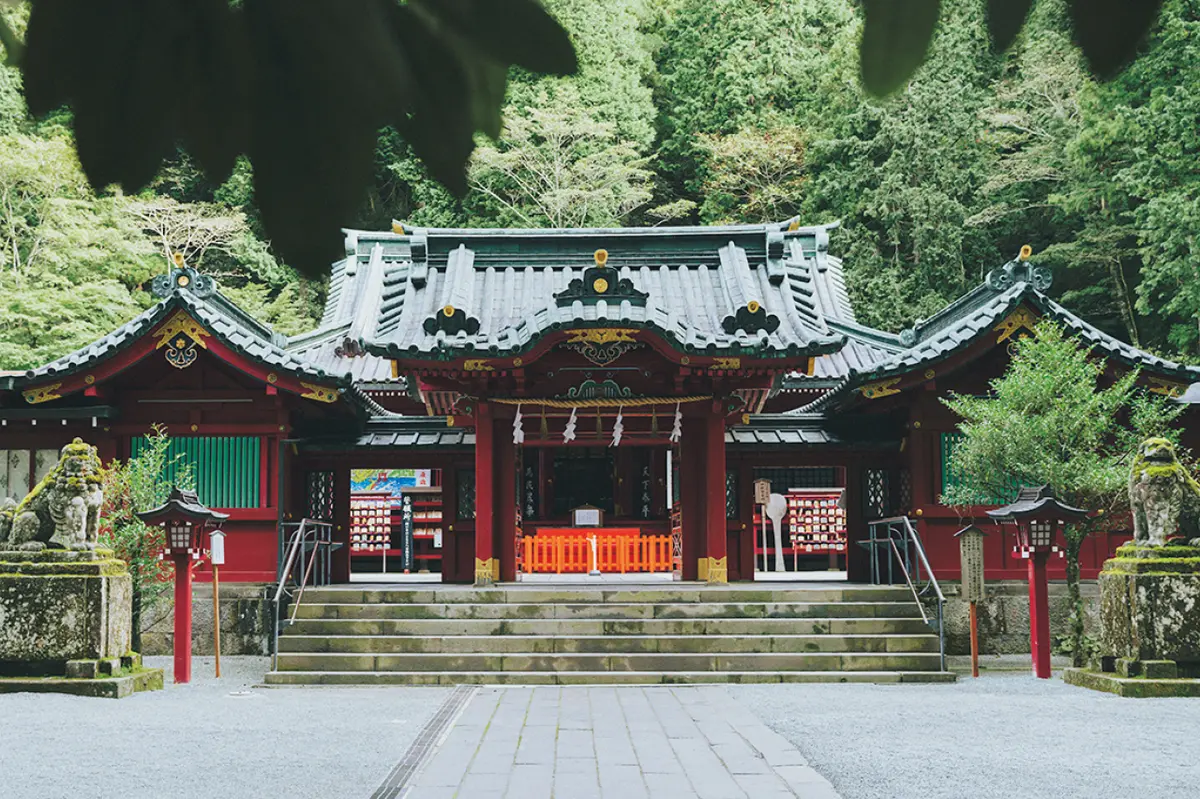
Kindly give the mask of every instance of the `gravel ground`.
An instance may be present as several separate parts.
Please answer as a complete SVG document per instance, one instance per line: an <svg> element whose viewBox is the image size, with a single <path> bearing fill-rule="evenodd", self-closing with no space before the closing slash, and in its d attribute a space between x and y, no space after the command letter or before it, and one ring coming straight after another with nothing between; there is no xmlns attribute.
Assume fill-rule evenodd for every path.
<svg viewBox="0 0 1200 799"><path fill-rule="evenodd" d="M147 658L147 665L168 669L166 690L115 700L43 694L0 695L0 795L6 799L201 799L314 798L367 797L377 788L451 690L439 688L254 689L269 666L267 658L223 657L223 679L213 680L212 657L194 660L192 684L177 687L170 683L170 658Z"/></svg>
<svg viewBox="0 0 1200 799"><path fill-rule="evenodd" d="M1126 699L1066 685L1059 680L1006 675L962 679L955 685L840 685L734 686L728 690L769 726L789 740L848 799L1128 799L1133 796L1160 799L1194 799L1200 795L1200 760L1195 751L1200 737L1200 703L1193 699Z"/></svg>

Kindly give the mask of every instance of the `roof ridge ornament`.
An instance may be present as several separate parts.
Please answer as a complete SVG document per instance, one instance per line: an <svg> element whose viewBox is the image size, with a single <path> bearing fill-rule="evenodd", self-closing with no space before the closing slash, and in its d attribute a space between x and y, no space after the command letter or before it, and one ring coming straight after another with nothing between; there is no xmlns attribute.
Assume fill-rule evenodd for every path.
<svg viewBox="0 0 1200 799"><path fill-rule="evenodd" d="M1048 290L1052 284L1053 274L1049 268L1028 263L1033 249L1027 244L1022 246L1018 255L1011 261L989 272L985 281L988 288L996 292L1006 291L1019 282L1028 283L1037 291L1043 292Z"/></svg>
<svg viewBox="0 0 1200 799"><path fill-rule="evenodd" d="M195 269L186 265L182 253L175 252L173 256L175 266L168 273L155 276L151 281L150 291L153 296L159 299L166 299L179 289L185 289L198 299L207 299L216 293L216 283L211 276L201 274Z"/></svg>
<svg viewBox="0 0 1200 799"><path fill-rule="evenodd" d="M572 305L576 301L592 304L602 301L618 304L627 301L636 306L645 306L649 294L637 289L629 278L622 278L616 269L608 265L609 253L604 249L598 249L593 253L594 265L586 268L581 278L572 279L565 290L553 295L559 307Z"/></svg>

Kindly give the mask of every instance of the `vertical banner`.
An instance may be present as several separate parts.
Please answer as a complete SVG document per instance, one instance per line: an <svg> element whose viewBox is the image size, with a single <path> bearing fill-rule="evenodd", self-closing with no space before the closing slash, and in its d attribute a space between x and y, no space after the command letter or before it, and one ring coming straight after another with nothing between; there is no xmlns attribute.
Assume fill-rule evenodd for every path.
<svg viewBox="0 0 1200 799"><path fill-rule="evenodd" d="M412 495L406 494L402 497L401 516L401 531L402 535L401 548L401 563L404 573L412 573L414 566L414 532L413 528L414 516Z"/></svg>

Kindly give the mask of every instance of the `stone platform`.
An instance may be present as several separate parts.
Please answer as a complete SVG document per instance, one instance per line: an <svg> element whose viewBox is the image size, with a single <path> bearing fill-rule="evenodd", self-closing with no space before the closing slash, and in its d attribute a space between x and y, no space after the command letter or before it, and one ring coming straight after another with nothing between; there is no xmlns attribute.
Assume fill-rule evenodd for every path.
<svg viewBox="0 0 1200 799"><path fill-rule="evenodd" d="M1124 677L1114 673L1108 673L1086 669L1071 668L1063 671L1063 681L1068 684L1115 694L1124 697L1136 698L1189 697L1200 697L1200 679L1158 679L1142 677Z"/></svg>
<svg viewBox="0 0 1200 799"><path fill-rule="evenodd" d="M100 549L92 551L54 550L30 551L0 551L0 692L27 691L54 691L94 696L118 696L162 686L162 672L142 670L140 658L130 650L132 582L124 562L116 558L111 550Z"/></svg>

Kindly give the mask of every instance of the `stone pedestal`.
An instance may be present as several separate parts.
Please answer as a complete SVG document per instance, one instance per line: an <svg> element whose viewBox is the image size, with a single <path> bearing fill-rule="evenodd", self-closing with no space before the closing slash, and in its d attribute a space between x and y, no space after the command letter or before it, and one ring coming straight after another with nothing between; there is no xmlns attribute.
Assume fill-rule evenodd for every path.
<svg viewBox="0 0 1200 799"><path fill-rule="evenodd" d="M95 661L98 674L120 670L119 661L130 654L132 583L125 564L107 550L85 551L44 550L39 552L0 551L0 676L68 676L68 663L72 663L69 676L83 676L90 668L76 661Z"/></svg>
<svg viewBox="0 0 1200 799"><path fill-rule="evenodd" d="M1101 629L1100 652L1104 671L1119 673L1123 677L1170 679L1176 677L1200 677L1200 547L1177 545L1153 547L1128 544L1118 549L1116 557L1106 562L1099 578L1101 606Z"/></svg>

